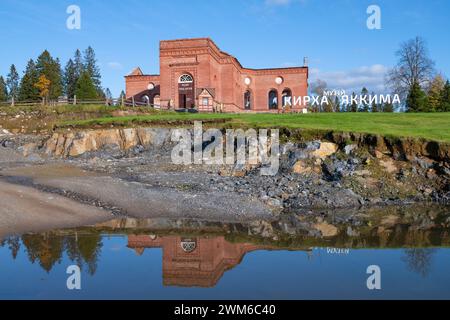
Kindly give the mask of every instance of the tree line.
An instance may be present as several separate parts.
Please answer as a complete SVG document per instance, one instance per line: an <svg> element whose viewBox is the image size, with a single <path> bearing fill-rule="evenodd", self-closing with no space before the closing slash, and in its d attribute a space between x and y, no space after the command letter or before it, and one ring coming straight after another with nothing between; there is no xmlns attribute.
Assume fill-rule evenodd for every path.
<svg viewBox="0 0 450 320"><path fill-rule="evenodd" d="M109 89L103 90L101 83L101 75L93 48L89 46L83 53L78 48L73 57L69 59L63 70L59 58L53 58L49 51L45 50L40 54L36 60L30 59L27 64L22 77L20 77L15 64L11 65L8 75L6 77L0 76L0 102L11 101L37 101L41 100L45 103L58 100L58 98L64 95L70 99L75 96L80 100L91 100L104 99L112 96Z"/></svg>
<svg viewBox="0 0 450 320"><path fill-rule="evenodd" d="M398 94L401 100L400 104L394 106L391 102L385 103L362 103L358 104L354 102L344 104L339 98L339 96L328 96L329 103L320 106L316 106L313 111L320 112L391 112L395 111L416 112L450 112L450 81L447 79L435 69L435 62L429 57L426 42L421 37L416 37L401 44L400 48L396 53L398 60L397 64L393 68L389 70L386 76L385 87L393 94ZM311 86L314 94L323 97L328 90L326 82L319 79ZM364 87L361 91L360 96L369 96L369 90ZM356 92L352 92L351 98L357 96ZM376 94L372 92L372 97Z"/></svg>

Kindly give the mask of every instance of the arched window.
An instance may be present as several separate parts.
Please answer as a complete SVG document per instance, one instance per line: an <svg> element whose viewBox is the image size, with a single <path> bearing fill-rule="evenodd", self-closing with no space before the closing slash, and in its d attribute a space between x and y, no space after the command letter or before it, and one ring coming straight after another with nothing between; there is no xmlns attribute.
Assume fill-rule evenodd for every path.
<svg viewBox="0 0 450 320"><path fill-rule="evenodd" d="M278 94L277 90L273 89L270 92L269 90L268 99L268 105L269 109L278 109Z"/></svg>
<svg viewBox="0 0 450 320"><path fill-rule="evenodd" d="M142 102L146 104L150 104L150 99L148 95L143 95L141 99Z"/></svg>
<svg viewBox="0 0 450 320"><path fill-rule="evenodd" d="M252 108L251 101L251 93L248 89L244 94L244 107L246 110L250 110Z"/></svg>
<svg viewBox="0 0 450 320"><path fill-rule="evenodd" d="M184 75L181 75L179 79L179 83L192 83L193 81L193 77L191 75L187 74L182 74Z"/></svg>
<svg viewBox="0 0 450 320"><path fill-rule="evenodd" d="M291 107L292 105L292 93L290 89L288 88L287 88L283 90L282 95L282 106L285 107Z"/></svg>

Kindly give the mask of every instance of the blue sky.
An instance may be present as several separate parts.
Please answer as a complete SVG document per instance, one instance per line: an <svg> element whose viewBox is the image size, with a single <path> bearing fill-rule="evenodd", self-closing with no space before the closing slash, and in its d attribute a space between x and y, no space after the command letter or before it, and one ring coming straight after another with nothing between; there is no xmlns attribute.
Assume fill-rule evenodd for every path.
<svg viewBox="0 0 450 320"><path fill-rule="evenodd" d="M427 42L430 54L436 63L436 68L448 77L450 73L450 1L446 0L332 0L182 0L132 0L128 1L106 0L89 1L85 0L0 0L0 37L2 44L0 51L0 74L6 76L11 63L16 64L21 74L28 59L37 57L45 48L54 56L59 57L64 65L77 48L83 49L90 45L95 49L103 77L102 85L111 89L115 96L124 88L123 76L139 65L145 73L159 73L158 49L160 40L193 37L211 37L221 49L237 57L245 67L259 68L302 65L303 57L308 55L312 81L318 78L326 80L330 88L351 90L365 85L371 90L382 91L384 72L396 62L395 53L400 43L420 34ZM369 30L366 26L367 15L366 10L372 3L381 7L382 30ZM81 30L70 30L66 28L67 7L73 4L81 8Z"/></svg>

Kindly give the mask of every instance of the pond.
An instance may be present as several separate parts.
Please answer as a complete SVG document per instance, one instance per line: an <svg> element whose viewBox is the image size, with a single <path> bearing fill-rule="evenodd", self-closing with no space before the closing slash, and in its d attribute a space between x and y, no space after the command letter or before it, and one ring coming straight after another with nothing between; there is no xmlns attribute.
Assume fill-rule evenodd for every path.
<svg viewBox="0 0 450 320"><path fill-rule="evenodd" d="M383 209L379 215L363 213L358 219L348 220L348 215L316 216L309 219L296 215L273 221L260 221L226 224L218 222L154 219L138 220L127 218L117 219L93 226L8 236L0 240L0 299L399 299L450 299L450 215L447 208L421 210L387 212ZM71 273L67 273L69 266L79 266L81 271L79 279L80 289L70 290L67 285ZM379 289L369 290L368 280L373 274L367 270L371 266L378 267ZM323 230L321 235L317 236L317 229Z"/></svg>

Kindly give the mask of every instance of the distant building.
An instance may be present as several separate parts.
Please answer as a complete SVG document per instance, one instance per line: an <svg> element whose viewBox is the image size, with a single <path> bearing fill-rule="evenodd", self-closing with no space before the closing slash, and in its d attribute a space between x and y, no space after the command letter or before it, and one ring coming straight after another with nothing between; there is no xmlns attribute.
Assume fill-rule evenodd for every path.
<svg viewBox="0 0 450 320"><path fill-rule="evenodd" d="M277 112L283 109L299 112L305 107L301 105L290 106L288 97L303 97L307 95L308 85L308 66L283 68L259 69L244 68L236 58L220 50L210 38L197 38L165 41L160 41L160 75L145 75L139 67L126 76L126 97L138 102L159 105L163 108L191 108L195 107L200 111L249 112Z"/></svg>

